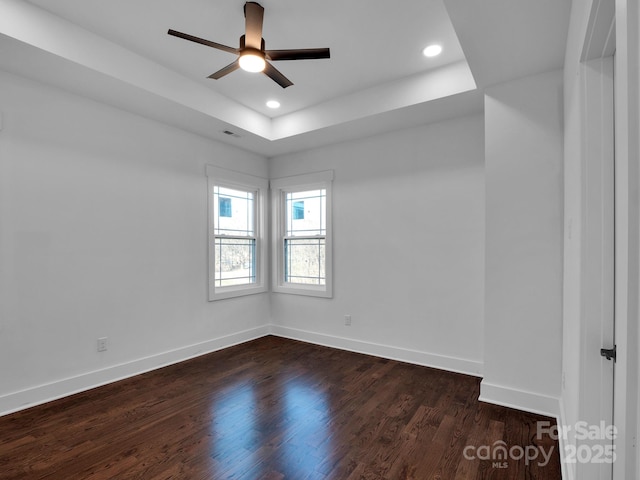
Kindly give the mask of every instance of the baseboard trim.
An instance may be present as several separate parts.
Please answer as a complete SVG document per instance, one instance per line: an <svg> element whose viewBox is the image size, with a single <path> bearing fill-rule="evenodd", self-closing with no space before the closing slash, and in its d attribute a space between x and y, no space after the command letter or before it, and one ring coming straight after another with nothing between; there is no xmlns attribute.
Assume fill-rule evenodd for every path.
<svg viewBox="0 0 640 480"><path fill-rule="evenodd" d="M483 380L481 386L479 400L485 402L525 411L536 414L557 418L559 414L559 399L554 397L539 394L521 390L514 389L489 383Z"/></svg>
<svg viewBox="0 0 640 480"><path fill-rule="evenodd" d="M481 377L483 364L480 362L407 349L335 336L277 325L271 325L270 333L277 336L344 350L425 366L473 376Z"/></svg>
<svg viewBox="0 0 640 480"><path fill-rule="evenodd" d="M270 330L269 326L265 325L202 342L131 361L45 384L14 392L0 396L0 416L12 413L111 383L167 366L268 335Z"/></svg>

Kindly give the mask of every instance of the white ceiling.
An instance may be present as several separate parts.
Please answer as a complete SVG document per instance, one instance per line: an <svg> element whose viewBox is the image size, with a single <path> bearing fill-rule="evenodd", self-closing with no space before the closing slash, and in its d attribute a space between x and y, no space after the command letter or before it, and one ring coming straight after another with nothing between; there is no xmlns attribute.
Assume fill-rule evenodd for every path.
<svg viewBox="0 0 640 480"><path fill-rule="evenodd" d="M205 77L235 60L231 54L167 35L169 28L235 47L244 31L243 0L29 0L0 0L0 69L33 78L213 138L269 156L479 111L482 107L482 88L491 84L562 66L571 0L399 0L325 0L311 3L298 0L261 0L265 10L263 36L268 49L330 47L331 59L273 62L295 85L284 90L265 76L239 70L217 81ZM430 43L442 43L444 53L433 60L422 56L421 50ZM265 107L266 99L278 99L283 106L275 112ZM223 134L223 129L238 133L234 138Z"/></svg>

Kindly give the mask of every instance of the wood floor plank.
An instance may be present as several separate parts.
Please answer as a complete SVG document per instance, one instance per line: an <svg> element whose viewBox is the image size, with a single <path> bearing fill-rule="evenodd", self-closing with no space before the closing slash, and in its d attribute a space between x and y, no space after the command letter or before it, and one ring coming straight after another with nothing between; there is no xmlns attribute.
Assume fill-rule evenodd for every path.
<svg viewBox="0 0 640 480"><path fill-rule="evenodd" d="M169 479L314 480L398 480L561 479L557 442L547 437L537 439L537 422L552 419L478 402L479 382L477 378L270 336L0 418L0 480L94 480L119 479L165 480ZM465 447L491 447L499 441L510 447L543 448L552 453L549 464L510 459L504 465L489 459L467 459L463 454Z"/></svg>

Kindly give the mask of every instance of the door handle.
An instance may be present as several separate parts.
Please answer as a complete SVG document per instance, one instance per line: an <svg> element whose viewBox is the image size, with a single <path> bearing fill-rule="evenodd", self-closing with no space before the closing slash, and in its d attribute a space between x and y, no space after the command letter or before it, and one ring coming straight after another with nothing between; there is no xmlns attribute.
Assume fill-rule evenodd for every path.
<svg viewBox="0 0 640 480"><path fill-rule="evenodd" d="M606 357L607 360L613 360L615 363L617 356L617 347L616 345L611 349L607 349L601 348L600 353L602 357Z"/></svg>

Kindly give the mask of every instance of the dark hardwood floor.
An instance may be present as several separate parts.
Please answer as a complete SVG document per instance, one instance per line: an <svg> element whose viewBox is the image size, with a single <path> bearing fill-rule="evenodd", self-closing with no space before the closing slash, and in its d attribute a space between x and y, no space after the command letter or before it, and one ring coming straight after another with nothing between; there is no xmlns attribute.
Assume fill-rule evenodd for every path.
<svg viewBox="0 0 640 480"><path fill-rule="evenodd" d="M555 420L478 402L479 379L471 377L270 336L0 418L0 479L271 479L414 479L418 480L497 479L561 479L557 443L547 437L537 438L536 422ZM553 452L545 466L542 453ZM510 453L500 458L500 445Z"/></svg>

